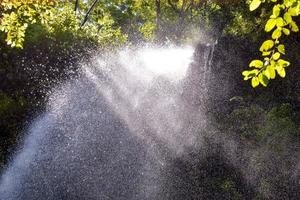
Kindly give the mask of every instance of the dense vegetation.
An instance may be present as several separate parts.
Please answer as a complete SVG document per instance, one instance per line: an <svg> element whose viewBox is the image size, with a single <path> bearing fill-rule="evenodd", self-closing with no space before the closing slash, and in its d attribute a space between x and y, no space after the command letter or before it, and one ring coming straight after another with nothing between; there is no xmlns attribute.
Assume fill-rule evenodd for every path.
<svg viewBox="0 0 300 200"><path fill-rule="evenodd" d="M295 165L299 158L300 120L300 62L298 58L300 38L296 33L283 38L281 31L286 35L298 31L296 23L300 5L299 1L286 0L274 5L270 3L264 4L262 9L257 9L253 12L249 11L249 1L245 0L206 1L198 0L124 0L80 1L63 0L59 1L49 0L2 0L0 7L0 133L0 169L7 163L8 157L15 149L17 143L23 137L22 132L32 118L42 112L48 96L54 86L64 80L76 75L76 63L85 58L93 51L107 51L126 45L147 42L162 44L170 42L180 44L184 43L209 42L219 41L215 52L211 96L214 107L211 112L217 126L221 132L237 138L251 147L254 151L258 150L270 151L276 162L282 165ZM275 185L281 190L286 190L288 180L279 170L277 176L259 183L261 194ZM252 86L269 84L267 88L252 89L243 79L241 73L248 64L256 69L244 72L245 79L252 79ZM219 184L221 188L237 196L232 180L221 180ZM259 46L265 61L256 60L249 62L255 57L261 56L257 52ZM277 78L268 84L268 80L275 78L275 69L281 78L288 74L286 79ZM258 7L261 1L254 0L251 6L251 10ZM262 162L263 158L257 153L255 162ZM285 46L288 51L285 60L279 58L285 53ZM265 33L273 30L271 40Z"/></svg>

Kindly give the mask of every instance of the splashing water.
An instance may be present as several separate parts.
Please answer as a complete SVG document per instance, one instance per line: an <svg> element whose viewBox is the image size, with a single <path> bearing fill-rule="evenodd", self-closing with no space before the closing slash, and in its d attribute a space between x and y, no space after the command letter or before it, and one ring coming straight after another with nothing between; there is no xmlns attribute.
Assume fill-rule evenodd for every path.
<svg viewBox="0 0 300 200"><path fill-rule="evenodd" d="M113 56L95 56L92 62L82 65L82 72L79 78L63 85L54 92L49 100L47 112L33 122L23 146L16 155L1 178L0 187L0 196L4 199L138 199L157 199L162 182L160 172L164 167L167 155L175 155L184 151L185 147L195 145L195 134L190 131L186 131L187 112L185 110L181 96L183 92L184 79L190 65L194 51L192 47L172 47L168 48L146 48L134 50L126 49Z"/></svg>
<svg viewBox="0 0 300 200"><path fill-rule="evenodd" d="M32 124L23 146L17 153L0 180L0 196L4 199L18 200L51 199L175 199L164 185L170 178L163 174L169 159L181 155L189 148L198 148L200 142L199 133L205 126L206 122L205 117L198 106L191 105L185 97L199 89L189 81L190 77L189 69L192 65L194 51L192 47L170 47L162 48L125 49L113 55L95 55L91 62L82 65L81 75L75 80L70 81L59 88L52 94L47 107L47 112L36 119Z"/></svg>

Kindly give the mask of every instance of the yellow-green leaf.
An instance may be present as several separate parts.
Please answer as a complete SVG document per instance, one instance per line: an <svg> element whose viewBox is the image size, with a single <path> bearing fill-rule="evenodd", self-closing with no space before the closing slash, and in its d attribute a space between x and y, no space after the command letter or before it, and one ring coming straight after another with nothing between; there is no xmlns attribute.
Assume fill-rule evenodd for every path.
<svg viewBox="0 0 300 200"><path fill-rule="evenodd" d="M281 53L277 52L273 55L273 58L274 60L278 60L280 58L280 54Z"/></svg>
<svg viewBox="0 0 300 200"><path fill-rule="evenodd" d="M290 24L288 23L292 22L292 17L291 16L287 11L284 15L284 21L285 19L286 23Z"/></svg>
<svg viewBox="0 0 300 200"><path fill-rule="evenodd" d="M258 77L253 77L251 81L252 87L254 88L258 86L259 85L259 81Z"/></svg>
<svg viewBox="0 0 300 200"><path fill-rule="evenodd" d="M282 59L279 59L277 63L279 63L277 64L283 67L286 67L290 65L290 62L286 61Z"/></svg>
<svg viewBox="0 0 300 200"><path fill-rule="evenodd" d="M249 76L248 76L250 72L248 71L243 71L242 74L244 76L244 80L248 80L249 78Z"/></svg>
<svg viewBox="0 0 300 200"><path fill-rule="evenodd" d="M280 77L281 76L283 79L286 75L286 74L285 70L282 66L278 65L277 67L276 65L276 70Z"/></svg>
<svg viewBox="0 0 300 200"><path fill-rule="evenodd" d="M269 19L266 24L265 27L265 31L268 32L270 31L275 27L276 23L276 19Z"/></svg>
<svg viewBox="0 0 300 200"><path fill-rule="evenodd" d="M298 16L300 13L299 7L297 5L296 7L292 7L288 9L288 13L292 16Z"/></svg>
<svg viewBox="0 0 300 200"><path fill-rule="evenodd" d="M290 7L291 6L293 2L289 0L284 0L283 2L286 7Z"/></svg>
<svg viewBox="0 0 300 200"><path fill-rule="evenodd" d="M264 42L263 43L260 48L260 50L261 52L270 50L274 45L274 41L272 40L267 40Z"/></svg>
<svg viewBox="0 0 300 200"><path fill-rule="evenodd" d="M293 32L298 32L299 30L298 26L297 25L293 20L290 24L290 27Z"/></svg>
<svg viewBox="0 0 300 200"><path fill-rule="evenodd" d="M252 11L256 9L260 6L261 2L261 0L253 0L250 4L250 11Z"/></svg>
<svg viewBox="0 0 300 200"><path fill-rule="evenodd" d="M268 78L269 80L270 78L270 74L268 70L267 69L267 68L261 72Z"/></svg>
<svg viewBox="0 0 300 200"><path fill-rule="evenodd" d="M265 87L268 85L269 81L269 79L267 78L268 77L263 74L261 72L258 77L260 83Z"/></svg>
<svg viewBox="0 0 300 200"><path fill-rule="evenodd" d="M254 60L250 62L249 67L262 68L263 66L263 62L260 60Z"/></svg>
<svg viewBox="0 0 300 200"><path fill-rule="evenodd" d="M244 80L247 80L257 75L259 71L256 69L249 71L243 71L242 74L244 77L245 75Z"/></svg>
<svg viewBox="0 0 300 200"><path fill-rule="evenodd" d="M273 17L275 17L275 18L279 16L280 14L280 8L279 3L277 6L276 4L273 8Z"/></svg>
<svg viewBox="0 0 300 200"><path fill-rule="evenodd" d="M280 46L279 44L277 48L278 50L281 54L285 54L285 47L282 43Z"/></svg>
<svg viewBox="0 0 300 200"><path fill-rule="evenodd" d="M249 75L249 71L245 70L247 71L243 71L242 74L242 75L247 76Z"/></svg>
<svg viewBox="0 0 300 200"><path fill-rule="evenodd" d="M278 28L274 30L272 34L272 38L275 39L277 39L281 37L282 33L280 29Z"/></svg>
<svg viewBox="0 0 300 200"><path fill-rule="evenodd" d="M263 53L262 51L262 56L267 56L271 54L271 51L264 51Z"/></svg>
<svg viewBox="0 0 300 200"><path fill-rule="evenodd" d="M275 79L276 75L274 66L270 65L268 67L267 65L266 72L267 70L270 76L270 79Z"/></svg>
<svg viewBox="0 0 300 200"><path fill-rule="evenodd" d="M289 35L290 34L290 30L286 28L283 28L282 30L285 35Z"/></svg>
<svg viewBox="0 0 300 200"><path fill-rule="evenodd" d="M276 19L276 26L278 27L280 27L284 26L284 21L282 17L280 17Z"/></svg>

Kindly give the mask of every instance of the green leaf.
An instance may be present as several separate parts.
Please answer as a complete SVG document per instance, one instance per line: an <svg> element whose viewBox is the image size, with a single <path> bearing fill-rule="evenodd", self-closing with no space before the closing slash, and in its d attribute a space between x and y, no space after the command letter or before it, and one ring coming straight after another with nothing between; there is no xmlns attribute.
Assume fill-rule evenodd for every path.
<svg viewBox="0 0 300 200"><path fill-rule="evenodd" d="M260 48L260 50L261 52L270 50L274 45L274 41L272 40L267 40L264 42L263 43Z"/></svg>
<svg viewBox="0 0 300 200"><path fill-rule="evenodd" d="M282 44L277 47L278 51L282 54L285 54L285 46Z"/></svg>
<svg viewBox="0 0 300 200"><path fill-rule="evenodd" d="M278 65L276 66L276 70L280 77L281 76L283 79L286 75L286 74L285 70L282 66Z"/></svg>
<svg viewBox="0 0 300 200"><path fill-rule="evenodd" d="M265 27L265 31L268 32L269 32L275 27L276 23L276 19L269 19L266 24Z"/></svg>
<svg viewBox="0 0 300 200"><path fill-rule="evenodd" d="M275 18L279 16L280 14L280 8L279 3L277 6L276 4L273 8L273 15Z"/></svg>
<svg viewBox="0 0 300 200"><path fill-rule="evenodd" d="M275 79L276 75L275 71L275 67L273 65L269 65L268 67L267 65L266 71L268 71L270 78L271 79Z"/></svg>
<svg viewBox="0 0 300 200"><path fill-rule="evenodd" d="M260 83L265 87L268 85L269 81L268 77L261 73L260 73L258 77Z"/></svg>
<svg viewBox="0 0 300 200"><path fill-rule="evenodd" d="M292 5L292 1L290 0L284 0L283 2L286 7L290 7Z"/></svg>
<svg viewBox="0 0 300 200"><path fill-rule="evenodd" d="M256 69L249 71L243 71L242 74L244 77L245 75L244 80L247 80L257 75L259 71Z"/></svg>
<svg viewBox="0 0 300 200"><path fill-rule="evenodd" d="M293 20L290 24L290 27L293 32L298 32L299 30L298 26L297 25Z"/></svg>
<svg viewBox="0 0 300 200"><path fill-rule="evenodd" d="M258 86L259 85L259 81L258 77L253 77L251 81L252 87L254 88Z"/></svg>
<svg viewBox="0 0 300 200"><path fill-rule="evenodd" d="M273 55L273 58L274 60L278 60L280 58L280 54L281 53L277 52Z"/></svg>
<svg viewBox="0 0 300 200"><path fill-rule="evenodd" d="M274 30L272 34L272 38L275 39L277 39L281 37L282 33L280 29L278 28Z"/></svg>
<svg viewBox="0 0 300 200"><path fill-rule="evenodd" d="M250 4L250 11L252 11L256 9L260 6L261 2L261 0L253 0Z"/></svg>
<svg viewBox="0 0 300 200"><path fill-rule="evenodd" d="M288 13L292 16L298 16L300 13L299 7L298 6L296 7L292 7L288 9Z"/></svg>
<svg viewBox="0 0 300 200"><path fill-rule="evenodd" d="M245 76L244 80L245 80L246 76L247 78L250 72L248 71L244 71L243 70L242 75Z"/></svg>
<svg viewBox="0 0 300 200"><path fill-rule="evenodd" d="M277 63L279 65L283 67L286 67L290 65L290 62L286 61L282 59L279 59Z"/></svg>
<svg viewBox="0 0 300 200"><path fill-rule="evenodd" d="M286 28L283 28L282 30L285 35L290 35L290 30Z"/></svg>
<svg viewBox="0 0 300 200"><path fill-rule="evenodd" d="M280 17L276 19L276 25L277 27L281 27L285 25L284 22L283 18L281 17Z"/></svg>
<svg viewBox="0 0 300 200"><path fill-rule="evenodd" d="M263 53L262 51L262 56L267 56L271 54L271 51L264 51Z"/></svg>
<svg viewBox="0 0 300 200"><path fill-rule="evenodd" d="M242 74L244 76L244 80L247 80L251 78L249 75L250 73L250 71L243 71Z"/></svg>
<svg viewBox="0 0 300 200"><path fill-rule="evenodd" d="M260 60L254 60L250 62L249 67L262 68L263 66L263 62Z"/></svg>
<svg viewBox="0 0 300 200"><path fill-rule="evenodd" d="M268 78L269 80L270 78L270 74L268 70L267 69L267 68L261 72Z"/></svg>
<svg viewBox="0 0 300 200"><path fill-rule="evenodd" d="M290 14L287 12L284 14L284 20L287 22L285 23L289 23L288 24L292 22L292 18Z"/></svg>

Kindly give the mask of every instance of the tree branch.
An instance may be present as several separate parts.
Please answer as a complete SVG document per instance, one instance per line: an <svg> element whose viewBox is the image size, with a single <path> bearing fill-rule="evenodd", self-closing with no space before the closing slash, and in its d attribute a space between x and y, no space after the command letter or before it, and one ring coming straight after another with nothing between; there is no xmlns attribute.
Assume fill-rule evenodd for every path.
<svg viewBox="0 0 300 200"><path fill-rule="evenodd" d="M93 4L91 6L87 12L85 16L83 21L82 22L80 26L80 28L83 27L86 22L87 22L88 18L89 15L92 10L98 1L99 0L94 0Z"/></svg>

